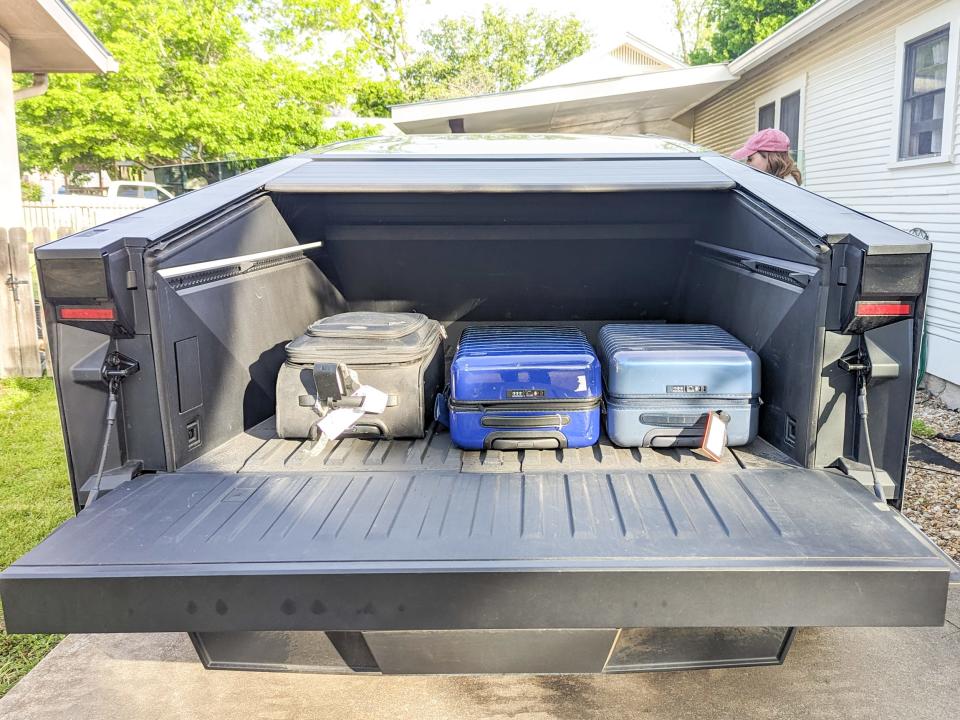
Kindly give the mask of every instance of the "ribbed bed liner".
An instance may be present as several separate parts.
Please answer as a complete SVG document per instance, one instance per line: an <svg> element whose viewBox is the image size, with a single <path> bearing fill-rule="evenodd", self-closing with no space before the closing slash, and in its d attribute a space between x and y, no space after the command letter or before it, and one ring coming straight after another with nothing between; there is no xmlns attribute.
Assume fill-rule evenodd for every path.
<svg viewBox="0 0 960 720"><path fill-rule="evenodd" d="M14 632L232 631L237 630L375 630L941 624L950 569L936 549L857 482L838 473L796 468L773 469L541 472L487 474L438 471L277 473L192 472L140 476L103 496L5 571L0 580L8 629Z"/></svg>
<svg viewBox="0 0 960 720"><path fill-rule="evenodd" d="M838 472L799 468L763 441L727 451L719 464L686 450L620 449L606 441L579 451L461 452L435 427L425 439L398 441L346 439L314 452L308 443L279 440L269 420L176 472L140 476L105 495L3 572L0 582L8 631L31 632L480 630L663 627L782 627L808 625L935 625L943 622L950 565L929 541L864 487Z"/></svg>
<svg viewBox="0 0 960 720"><path fill-rule="evenodd" d="M619 448L603 436L598 444L587 448L559 450L485 451L463 451L453 445L448 432L433 424L425 438L414 440L376 440L347 438L332 442L319 450L309 441L281 439L277 437L274 421L271 417L180 469L189 472L258 472L411 471L440 470L456 472L553 472L672 470L698 471L720 469L796 467L794 461L760 438L747 446L725 450L721 464L710 461L687 449Z"/></svg>

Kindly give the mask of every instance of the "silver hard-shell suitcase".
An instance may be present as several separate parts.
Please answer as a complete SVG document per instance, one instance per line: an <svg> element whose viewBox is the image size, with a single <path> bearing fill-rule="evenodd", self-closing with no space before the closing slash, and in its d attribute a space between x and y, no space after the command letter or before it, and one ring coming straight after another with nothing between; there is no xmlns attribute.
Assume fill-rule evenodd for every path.
<svg viewBox="0 0 960 720"><path fill-rule="evenodd" d="M721 328L710 325L636 323L605 325L599 333L599 352L603 373L607 433L615 444L626 447L645 447L698 446L702 440L708 412L718 412L727 422L727 444L733 446L749 443L756 437L759 411L760 371L759 358L752 350Z"/></svg>

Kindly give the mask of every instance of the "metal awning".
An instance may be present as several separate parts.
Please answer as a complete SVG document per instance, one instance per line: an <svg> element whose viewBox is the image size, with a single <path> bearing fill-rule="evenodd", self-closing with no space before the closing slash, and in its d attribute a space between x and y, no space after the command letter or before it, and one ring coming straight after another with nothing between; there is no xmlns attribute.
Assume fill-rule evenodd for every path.
<svg viewBox="0 0 960 720"><path fill-rule="evenodd" d="M98 73L116 71L119 65L110 53L62 0L3 0L0 4L0 32L9 37L12 72L50 73L55 72L87 72Z"/></svg>
<svg viewBox="0 0 960 720"><path fill-rule="evenodd" d="M668 71L548 87L538 87L509 92L396 106L392 108L392 120L404 132L414 134L451 132L451 128L470 133L497 132L575 132L604 134L662 132L686 112L738 79L723 64L690 67Z"/></svg>

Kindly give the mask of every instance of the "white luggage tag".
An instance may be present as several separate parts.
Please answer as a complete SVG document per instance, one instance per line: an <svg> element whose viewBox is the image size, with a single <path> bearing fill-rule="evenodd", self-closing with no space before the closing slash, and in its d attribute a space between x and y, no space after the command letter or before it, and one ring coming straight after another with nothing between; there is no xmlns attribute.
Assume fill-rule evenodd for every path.
<svg viewBox="0 0 960 720"><path fill-rule="evenodd" d="M336 439L359 421L364 414L380 414L385 410L388 400L388 394L373 387L364 385L360 387L350 395L363 397L363 402L360 407L340 408L332 410L318 421L318 426L324 436L330 439Z"/></svg>
<svg viewBox="0 0 960 720"><path fill-rule="evenodd" d="M727 434L726 429L727 423L718 412L710 412L707 416L707 420L702 442L697 452L703 456L715 462L721 462L724 449L726 448Z"/></svg>

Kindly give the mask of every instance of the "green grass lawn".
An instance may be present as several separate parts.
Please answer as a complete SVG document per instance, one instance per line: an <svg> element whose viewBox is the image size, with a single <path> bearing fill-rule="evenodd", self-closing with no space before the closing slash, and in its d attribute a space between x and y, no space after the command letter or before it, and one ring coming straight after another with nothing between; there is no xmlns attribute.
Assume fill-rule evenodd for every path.
<svg viewBox="0 0 960 720"><path fill-rule="evenodd" d="M73 513L54 386L51 378L0 380L0 568L4 568L44 538L54 528ZM7 635L4 631L0 636L0 697L4 694L61 639L56 635ZM0 614L0 631L4 625Z"/></svg>

